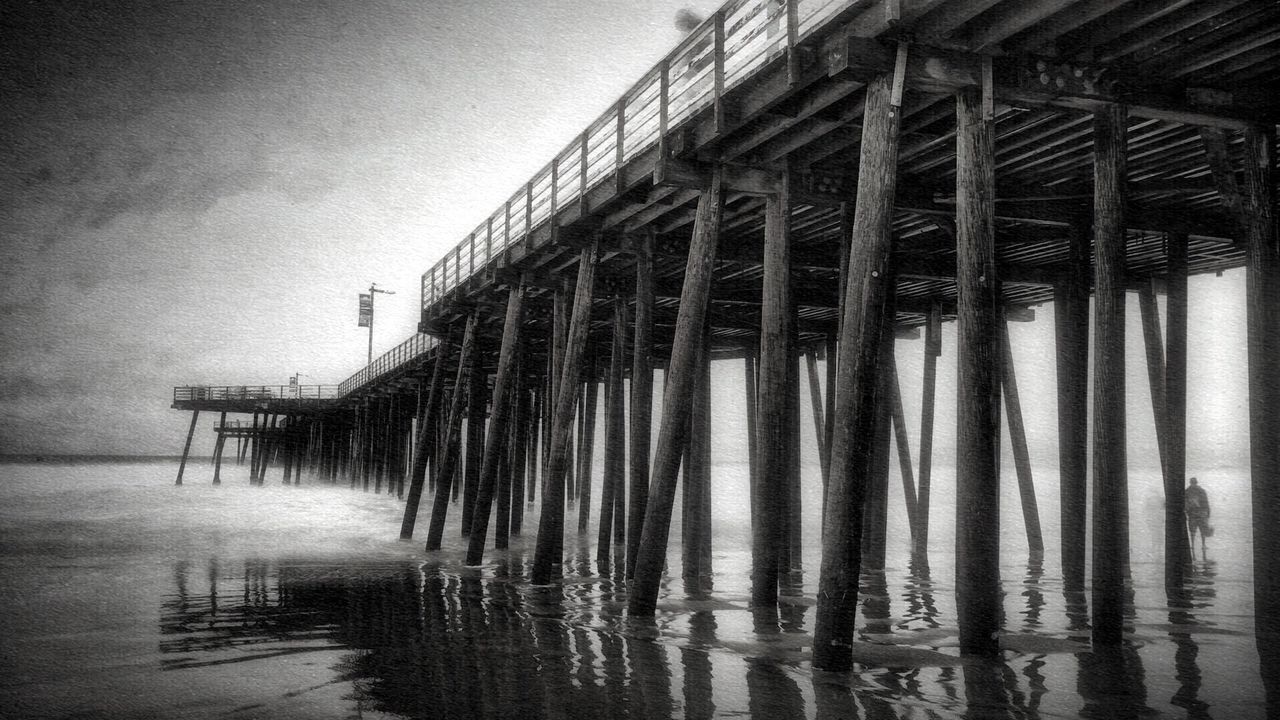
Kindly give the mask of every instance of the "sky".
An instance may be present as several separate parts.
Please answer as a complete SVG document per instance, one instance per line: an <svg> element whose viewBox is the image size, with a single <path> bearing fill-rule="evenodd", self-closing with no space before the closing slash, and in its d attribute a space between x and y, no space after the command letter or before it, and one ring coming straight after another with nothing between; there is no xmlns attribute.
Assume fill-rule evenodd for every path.
<svg viewBox="0 0 1280 720"><path fill-rule="evenodd" d="M523 0L187 2L180 0L6 2L0 18L0 453L174 454L180 451L189 417L169 408L173 385L284 384L297 372L303 384L336 384L364 365L368 334L356 325L356 296L374 282L397 293L376 296L375 357L413 334L419 313L419 277L577 135L681 38L689 15L707 15L718 3L708 0ZM1190 455L1191 468L1240 464L1246 451L1242 272L1192 280ZM1056 456L1051 304L1038 309L1038 321L1014 326L1015 357L1033 453L1048 462ZM1136 299L1130 300L1128 352L1131 462L1151 465L1154 446ZM940 370L938 449L945 453L954 437L954 326L947 324ZM918 428L920 342L899 341L908 424ZM726 408L741 405L740 368L718 368L717 402ZM716 445L722 458L742 451L741 433L730 427ZM208 454L214 433L203 432L192 451Z"/></svg>
<svg viewBox="0 0 1280 720"><path fill-rule="evenodd" d="M16 0L0 10L0 423L0 453L178 453L186 420L168 408L173 386L194 384L284 384L297 372L303 384L336 384L365 364L368 335L356 325L356 295L374 283L397 294L376 296L374 354L388 350L415 332L422 274L598 116L683 36L685 17L714 10L715 2L423 0L221 2L205 0Z"/></svg>

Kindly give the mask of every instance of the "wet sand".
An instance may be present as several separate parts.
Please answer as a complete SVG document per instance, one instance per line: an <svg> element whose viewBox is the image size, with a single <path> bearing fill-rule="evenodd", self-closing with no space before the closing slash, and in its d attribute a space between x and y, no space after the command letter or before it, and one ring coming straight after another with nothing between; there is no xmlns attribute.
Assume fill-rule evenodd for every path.
<svg viewBox="0 0 1280 720"><path fill-rule="evenodd" d="M246 487L233 472L222 488L208 487L199 466L183 488L172 488L170 463L130 466L0 466L4 476L0 531L4 613L0 618L0 701L18 717L266 717L581 718L613 717L900 718L929 717L1262 717L1265 713L1253 628L1247 535L1224 513L1209 553L1180 591L1165 595L1159 554L1148 550L1145 523L1134 518L1132 633L1119 653L1090 652L1086 594L1064 592L1052 557L1032 565L1018 549L1018 526L1005 527L1003 662L972 662L958 657L947 525L936 524L929 567L913 562L893 543L885 573L864 575L855 672L843 676L813 671L809 664L816 572L807 572L777 614L750 611L746 525L718 517L711 588L669 577L653 621L627 618L624 584L595 566L593 547L569 536L564 581L543 588L529 585L533 533L480 568L461 567L462 541L451 526L445 551L431 554L396 540L398 501L341 489ZM806 531L806 567L817 568L815 526ZM668 566L679 569L678 546L673 541Z"/></svg>

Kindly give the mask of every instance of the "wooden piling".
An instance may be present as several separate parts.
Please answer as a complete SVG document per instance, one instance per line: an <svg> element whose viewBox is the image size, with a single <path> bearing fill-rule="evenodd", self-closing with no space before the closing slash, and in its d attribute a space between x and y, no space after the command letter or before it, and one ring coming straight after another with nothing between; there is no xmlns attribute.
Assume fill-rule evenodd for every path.
<svg viewBox="0 0 1280 720"><path fill-rule="evenodd" d="M1123 640L1124 561L1127 551L1126 487L1127 483L1125 401L1125 235L1124 231L1127 115L1123 106L1110 106L1094 113L1094 215L1095 283L1093 467L1092 624L1092 642L1097 646L1117 646Z"/></svg>
<svg viewBox="0 0 1280 720"><path fill-rule="evenodd" d="M758 365L757 358L758 348L748 347L744 357L744 378L748 456L749 492L752 518L756 512L756 489L759 479L758 414Z"/></svg>
<svg viewBox="0 0 1280 720"><path fill-rule="evenodd" d="M657 446L654 453L649 498L628 606L629 613L638 616L653 616L664 564L683 444L680 437L686 429L691 409L688 401L696 382L697 356L705 320L722 210L722 191L723 169L716 165L699 198L689 250L674 336L672 355L664 379L664 394Z"/></svg>
<svg viewBox="0 0 1280 720"><path fill-rule="evenodd" d="M881 337L881 349L872 452L867 473L860 568L861 572L883 572L886 565L888 522L888 480L891 456L890 449L892 417L891 376L894 359L893 335L891 327L886 326Z"/></svg>
<svg viewBox="0 0 1280 720"><path fill-rule="evenodd" d="M492 407L474 508L471 520L468 549L465 561L466 565L478 565L482 560L501 459L506 450L505 444L509 436L507 424L512 414L513 406L518 400L513 392L517 349L519 345L525 289L522 282L510 287L492 397ZM499 523L508 521L502 518Z"/></svg>
<svg viewBox="0 0 1280 720"><path fill-rule="evenodd" d="M191 443L199 414L199 410L194 410L192 416L184 446L175 484L176 485L182 485L182 479L189 453Z"/></svg>
<svg viewBox="0 0 1280 720"><path fill-rule="evenodd" d="M1165 552L1166 587L1182 587L1185 568L1190 560L1190 549L1185 521L1186 439L1188 295L1187 268L1188 238L1185 233L1174 233L1167 236L1166 350L1163 382L1165 399L1165 423L1167 438L1165 453Z"/></svg>
<svg viewBox="0 0 1280 720"><path fill-rule="evenodd" d="M1280 563L1280 479L1280 412L1280 383L1275 382L1280 375L1280 249L1277 244L1274 204L1275 133L1273 127L1251 126L1244 131L1243 196L1246 254L1246 298L1248 333L1250 448L1254 557L1254 609L1259 647L1264 648L1265 660L1276 657L1273 648L1280 637Z"/></svg>
<svg viewBox="0 0 1280 720"><path fill-rule="evenodd" d="M484 350L478 337L477 347L472 359L472 365L469 376L466 441L466 459L463 471L462 504L460 511L461 526L459 531L464 538L471 534L482 467L485 451L486 421L488 402L488 380L483 371L483 358Z"/></svg>
<svg viewBox="0 0 1280 720"><path fill-rule="evenodd" d="M419 413L417 441L415 445L410 473L410 483L406 500L400 535L400 540L409 540L413 535L426 475L428 461L436 428L437 409L443 392L444 368L449 357L452 344L450 339L447 335L437 346L426 402Z"/></svg>
<svg viewBox="0 0 1280 720"><path fill-rule="evenodd" d="M803 569L802 556L802 503L801 488L803 464L801 438L801 381L798 326L799 322L798 306L793 297L791 307L790 337L788 345L788 425L790 432L787 457L787 473L784 478L782 493L784 504L780 530L783 541L779 553L779 589L793 587Z"/></svg>
<svg viewBox="0 0 1280 720"><path fill-rule="evenodd" d="M1007 320L1000 329L1002 387L1022 511L1029 552L1033 559L1042 559L1044 551L1043 537L1029 456L1029 450L1017 386L1015 370Z"/></svg>
<svg viewBox="0 0 1280 720"><path fill-rule="evenodd" d="M829 464L829 449L826 429L827 425L824 412L825 408L817 364L818 354L814 348L805 353L805 359L816 442L823 476L824 486L827 481L826 475Z"/></svg>
<svg viewBox="0 0 1280 720"><path fill-rule="evenodd" d="M1060 503L1061 562L1063 570L1064 587L1071 591L1083 591L1086 563L1086 512L1088 455L1087 414L1089 351L1089 278L1090 268L1088 226L1082 222L1071 224L1068 240L1067 272L1054 288Z"/></svg>
<svg viewBox="0 0 1280 720"><path fill-rule="evenodd" d="M370 470L373 481L375 494L381 494L386 467L387 427L389 399L376 400L373 409L373 423L371 441Z"/></svg>
<svg viewBox="0 0 1280 720"><path fill-rule="evenodd" d="M931 308L926 322L925 331L922 388L921 423L918 475L916 531L913 537L913 555L918 556L922 563L927 565L930 516L932 452L936 390L936 373L937 359L941 354L941 308L935 303Z"/></svg>
<svg viewBox="0 0 1280 720"><path fill-rule="evenodd" d="M630 426L629 487L630 513L627 526L626 578L633 578L649 495L651 428L653 383L653 309L654 305L653 270L653 238L649 233L632 241L636 259L636 280L633 353L630 392Z"/></svg>
<svg viewBox="0 0 1280 720"><path fill-rule="evenodd" d="M694 369L696 375L690 403L689 426L683 454L682 515L682 576L690 586L703 590L708 589L707 580L711 575L711 520L710 485L711 471L710 338L709 328L704 324L704 334L699 345L697 359Z"/></svg>
<svg viewBox="0 0 1280 720"><path fill-rule="evenodd" d="M440 452L440 461L434 469L436 477L434 502L425 550L432 551L440 549L449 504L451 500L453 480L460 453L459 442L460 430L468 392L468 384L472 363L471 357L475 350L475 337L478 319L476 313L472 312L467 319L461 348L458 357L458 366L453 387L447 420L443 428L443 445Z"/></svg>
<svg viewBox="0 0 1280 720"><path fill-rule="evenodd" d="M541 421L544 416L545 394L542 383L533 390L531 401L532 414L529 419L529 438L527 450L527 472L525 498L525 503L532 504L537 500L537 493L543 476L539 472L541 456L540 447L544 447L549 442L544 432L545 424Z"/></svg>
<svg viewBox="0 0 1280 720"><path fill-rule="evenodd" d="M563 478L569 458L567 454L576 393L576 380L579 376L589 327L596 261L598 257L598 241L593 239L579 254L577 280L572 312L566 337L563 361L551 425L550 449L540 515L540 521L531 578L533 584L546 584L551 581L553 566L562 563L565 488Z"/></svg>
<svg viewBox="0 0 1280 720"><path fill-rule="evenodd" d="M517 373L515 387L516 402L514 409L516 413L512 427L511 454L509 466L510 470L510 477L508 493L508 520L505 533L495 533L495 547L499 549L508 549L510 535L520 535L522 530L527 463L527 456L530 451L531 418L530 405L530 393L527 386L525 354L526 345L523 332L517 355Z"/></svg>
<svg viewBox="0 0 1280 720"><path fill-rule="evenodd" d="M226 421L226 412L222 411L220 415L218 435L214 454L214 475L212 484L217 485L221 485L220 473L222 461L222 456L226 438L224 433L224 429Z"/></svg>
<svg viewBox="0 0 1280 720"><path fill-rule="evenodd" d="M759 379L755 409L757 474L752 507L752 606L756 608L777 607L778 557L781 543L786 503L784 478L789 471L790 426L788 372L791 329L790 230L790 196L784 175L778 192L766 196L759 354Z"/></svg>
<svg viewBox="0 0 1280 720"><path fill-rule="evenodd" d="M895 354L894 362L887 368L890 375L888 390L894 439L897 453L910 534L914 548L920 537L918 502L908 436L901 396L900 384Z"/></svg>
<svg viewBox="0 0 1280 720"><path fill-rule="evenodd" d="M544 418L543 435L549 439L551 433L551 427L560 390L561 372L564 365L564 358L572 307L569 297L569 279L562 277L553 294L553 307L551 347L548 356L549 366L547 376L547 396L543 414ZM544 444L543 473L545 479L550 458L550 442ZM577 382L576 374L573 381Z"/></svg>
<svg viewBox="0 0 1280 720"><path fill-rule="evenodd" d="M293 441L294 419L291 415L286 415L285 422L285 429L280 440L280 449L283 456L282 461L282 484L286 486L290 485L293 468Z"/></svg>
<svg viewBox="0 0 1280 720"><path fill-rule="evenodd" d="M1001 608L999 573L998 383L999 331L998 304L1000 287L995 264L994 211L995 185L992 122L985 114L981 90L964 88L957 95L957 197L956 218L957 240L957 309L958 361L956 557L956 597L961 653L993 657L998 655Z"/></svg>
<svg viewBox="0 0 1280 720"><path fill-rule="evenodd" d="M605 404L605 448L597 544L597 565L602 569L611 567L612 555L625 556L626 519L625 514L626 426L624 371L628 322L626 304L621 296L614 296L613 332ZM621 539L616 549L610 542L616 538Z"/></svg>
<svg viewBox="0 0 1280 720"><path fill-rule="evenodd" d="M900 110L891 102L892 80L888 75L874 79L867 85L854 216L850 233L841 239L841 245L850 244L849 267L843 300L836 387L836 423L831 442L830 481L823 521L823 553L815 626L813 666L825 670L848 670L852 664L852 642L856 619L861 546L863 492L871 453L871 439L874 427L879 351L887 298L893 290L884 274L888 268L891 244L890 225L896 185Z"/></svg>
<svg viewBox="0 0 1280 720"><path fill-rule="evenodd" d="M579 504L579 518L578 531L585 534L589 527L590 509L592 496L593 460L597 406L599 399L599 382L596 378L596 364L593 357L587 373L587 381L584 388L579 428L577 487Z"/></svg>

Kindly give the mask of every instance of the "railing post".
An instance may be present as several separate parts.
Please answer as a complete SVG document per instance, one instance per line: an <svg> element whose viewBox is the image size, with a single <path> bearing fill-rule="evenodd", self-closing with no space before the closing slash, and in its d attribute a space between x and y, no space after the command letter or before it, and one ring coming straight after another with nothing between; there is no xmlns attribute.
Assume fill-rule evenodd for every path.
<svg viewBox="0 0 1280 720"><path fill-rule="evenodd" d="M617 104L615 161L614 171L615 175L615 193L621 195L625 190L625 186L622 171L625 159L625 111L627 98L625 94Z"/></svg>
<svg viewBox="0 0 1280 720"><path fill-rule="evenodd" d="M713 20L714 25L713 34L713 115L716 134L723 133L727 128L727 119L725 115L724 99L725 67L725 43L724 10L718 10L715 14Z"/></svg>
<svg viewBox="0 0 1280 720"><path fill-rule="evenodd" d="M504 229L503 246L504 250L510 247L511 233L511 202L509 198L505 203L504 218Z"/></svg>
<svg viewBox="0 0 1280 720"><path fill-rule="evenodd" d="M525 244L527 249L532 249L532 231L533 181L531 180L526 184L525 193L526 197L525 210Z"/></svg>
<svg viewBox="0 0 1280 720"><path fill-rule="evenodd" d="M469 257L469 263L468 274L466 278L460 278L459 285L463 279L468 279L475 275L477 264L476 241L476 233L472 232L467 238Z"/></svg>
<svg viewBox="0 0 1280 720"><path fill-rule="evenodd" d="M660 163L666 160L668 155L667 142L667 135L669 123L669 59L664 57L660 64L659 95L659 134L658 143Z"/></svg>
<svg viewBox="0 0 1280 720"><path fill-rule="evenodd" d="M795 85L799 79L799 59L796 48L798 33L798 0L786 0L786 43L787 65L788 85Z"/></svg>
<svg viewBox="0 0 1280 720"><path fill-rule="evenodd" d="M486 264L492 261L492 215L486 220L485 260Z"/></svg>
<svg viewBox="0 0 1280 720"><path fill-rule="evenodd" d="M558 155L552 159L551 170L551 181L550 210L548 220L550 226L551 242L554 246L558 239L557 224L558 200L559 158Z"/></svg>
<svg viewBox="0 0 1280 720"><path fill-rule="evenodd" d="M588 212L587 193L588 153L588 131L584 131L580 136L579 145L580 160L579 167L579 173L580 177L579 184L579 215L584 218Z"/></svg>

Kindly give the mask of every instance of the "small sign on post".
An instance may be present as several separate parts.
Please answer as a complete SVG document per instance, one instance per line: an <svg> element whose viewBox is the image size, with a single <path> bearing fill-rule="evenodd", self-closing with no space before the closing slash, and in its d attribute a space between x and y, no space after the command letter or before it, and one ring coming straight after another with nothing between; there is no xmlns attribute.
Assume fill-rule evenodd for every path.
<svg viewBox="0 0 1280 720"><path fill-rule="evenodd" d="M371 293L361 293L359 296L359 306L358 327L371 327L372 323L373 302Z"/></svg>

